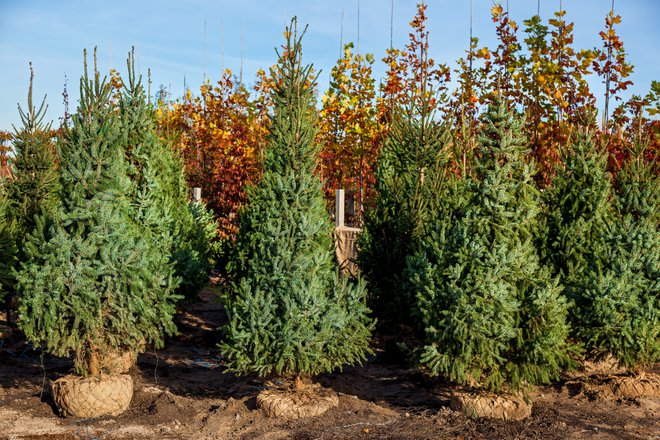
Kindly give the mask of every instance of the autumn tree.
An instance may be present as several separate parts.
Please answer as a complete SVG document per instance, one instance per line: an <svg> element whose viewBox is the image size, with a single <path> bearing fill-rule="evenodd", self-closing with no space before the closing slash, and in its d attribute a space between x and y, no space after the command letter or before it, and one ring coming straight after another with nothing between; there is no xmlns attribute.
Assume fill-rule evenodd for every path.
<svg viewBox="0 0 660 440"><path fill-rule="evenodd" d="M585 109L595 108L595 98L591 92L586 78L590 73L590 66L597 53L591 50L577 50L573 48L573 34L574 24L566 22L564 18L566 11L562 9L554 13L553 18L548 19L548 25L543 24L541 17L536 15L525 21L526 45L527 53L521 57L522 80L521 84L526 120L526 131L529 135L532 155L536 160L539 168L536 178L541 185L547 185L554 172L555 166L560 160L560 147L566 144L570 133L574 128L585 121Z"/></svg>
<svg viewBox="0 0 660 440"><path fill-rule="evenodd" d="M11 150L10 143L11 137L11 133L4 131L0 130L0 178L9 178L11 174L9 153Z"/></svg>
<svg viewBox="0 0 660 440"><path fill-rule="evenodd" d="M473 167L473 160L477 149L476 134L478 126L478 116L485 82L484 70L475 66L475 62L478 56L477 52L478 38L474 37L470 41L470 45L466 57L457 59L457 66L454 71L457 85L452 93L449 102L448 118L452 126L451 160L450 164L452 172L462 177L466 177L471 171Z"/></svg>
<svg viewBox="0 0 660 440"><path fill-rule="evenodd" d="M450 77L450 70L447 65L438 63L434 59L429 57L429 32L426 27L427 16L426 11L428 5L424 2L419 2L417 6L417 12L410 24L409 40L404 49L389 48L383 61L387 67L385 80L381 84L378 102L378 120L383 125L382 140L386 137L392 122L393 115L397 108L406 107L411 98L416 105L425 105L433 109L444 109L446 94ZM432 84L435 95L430 101L420 85L424 81Z"/></svg>
<svg viewBox="0 0 660 440"><path fill-rule="evenodd" d="M226 70L215 86L208 83L201 85L199 97L188 92L181 101L176 102L169 108L161 106L159 110L161 132L173 139L176 148L181 152L184 162L187 182L190 187L201 187L203 199L219 220L219 235L221 240L233 239L237 231L238 212L246 201L245 186L259 178L260 172L259 156L265 134L264 122L267 106L257 106L251 99L249 91L241 84L237 84L230 71Z"/></svg>
<svg viewBox="0 0 660 440"><path fill-rule="evenodd" d="M323 105L320 112L319 131L317 138L322 147L321 154L321 174L324 180L324 190L329 206L334 200L334 189L343 189L354 192L358 208L356 223L361 223L362 213L366 201L373 198L375 178L374 174L375 166L374 158L378 153L378 124L376 119L375 94L374 80L372 74L373 56L353 53L353 43L345 44L343 55L337 62L331 73L330 88L322 98Z"/></svg>
<svg viewBox="0 0 660 440"><path fill-rule="evenodd" d="M508 11L506 11L498 1L491 9L491 19L494 24L498 43L497 47L493 49L485 47L475 51L476 58L482 61L479 74L483 80L481 101L485 103L492 102L497 99L505 99L510 105L520 102L521 92L520 82L521 78L520 64L521 46L518 36L519 27L516 21L510 19Z"/></svg>
<svg viewBox="0 0 660 440"><path fill-rule="evenodd" d="M7 295L13 293L15 284L14 271L18 262L16 244L16 232L15 221L10 217L9 203L5 179L0 176L0 304L4 300Z"/></svg>

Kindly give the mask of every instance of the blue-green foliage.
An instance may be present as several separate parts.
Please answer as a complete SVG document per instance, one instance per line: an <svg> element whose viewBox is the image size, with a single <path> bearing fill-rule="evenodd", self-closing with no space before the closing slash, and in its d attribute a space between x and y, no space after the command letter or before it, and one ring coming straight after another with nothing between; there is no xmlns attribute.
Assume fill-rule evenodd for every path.
<svg viewBox="0 0 660 440"><path fill-rule="evenodd" d="M6 187L4 181L0 178L0 302L3 301L7 294L13 290L14 284L14 276L13 271L18 261L17 256L17 252L15 240L16 232L15 222L9 217L9 206Z"/></svg>
<svg viewBox="0 0 660 440"><path fill-rule="evenodd" d="M567 294L574 304L571 310L573 334L592 357L612 355L628 368L637 368L657 361L660 354L660 331L659 312L660 234L658 228L660 217L658 206L659 180L651 165L643 163L643 145L638 144L630 163L618 173L618 189L614 191L610 174L606 170L606 155L593 143L593 134L585 130L575 138L565 160L565 166L559 170L548 198L551 209L549 218L548 251L557 271L563 278Z"/></svg>
<svg viewBox="0 0 660 440"><path fill-rule="evenodd" d="M557 376L568 359L566 314L567 310L557 279L552 277L548 268L540 264L537 243L541 209L540 196L532 180L534 169L525 159L526 152L525 141L521 134L522 121L506 109L502 102L490 107L484 116L478 163L474 175L446 186L433 228L422 240L420 251L408 259L407 279L418 300L418 312L425 328L426 340L421 361L433 375L440 375L458 383L473 385L496 391L505 387L516 390L528 384L545 383Z"/></svg>
<svg viewBox="0 0 660 440"><path fill-rule="evenodd" d="M153 108L147 101L146 94L140 78L135 75L133 54L130 53L128 63L128 77L119 99L120 120L122 125L123 143L126 147L126 157L128 164L128 173L132 183L130 198L133 218L154 237L154 245L160 248L163 253L171 256L171 266L162 270L176 275L178 292L191 297L207 282L212 266L211 246L215 237L216 223L201 204L191 204L187 201L188 191L184 176L182 161L164 140L159 137L155 129L155 117Z"/></svg>
<svg viewBox="0 0 660 440"><path fill-rule="evenodd" d="M58 147L61 167L59 205L54 214L54 224L48 228L43 220L39 220L25 247L26 258L17 276L19 292L19 324L29 341L56 355L63 356L74 353L77 373L85 375L101 373L99 360L109 351L138 351L148 344L162 345L164 336L175 331L173 322L175 281L170 270L170 255L155 245L154 233L135 221L131 199L133 184L129 177L123 133L117 112L111 101L111 88L94 67L94 78L89 78L85 62L85 72L80 81L80 100L78 109L65 129Z"/></svg>
<svg viewBox="0 0 660 440"><path fill-rule="evenodd" d="M321 183L315 172L318 162L319 147L314 142L315 134L314 79L311 74L311 66L302 67L300 39L288 31L286 45L272 74L276 87L273 93L274 109L270 126L269 146L261 182L249 190L248 205L241 213L240 228L234 255L229 264L228 271L233 280L226 306L230 322L225 326L226 341L220 344L231 371L244 373L291 375L316 374L361 361L369 351L368 345L371 327L367 314L364 286L340 278L334 260L330 224L323 199Z"/></svg>
<svg viewBox="0 0 660 440"><path fill-rule="evenodd" d="M446 158L444 151L447 141L445 127L434 118L426 101L419 109L412 98L408 108L395 113L391 131L378 158L378 166L376 176L376 202L374 208L366 212L364 230L360 239L358 261L369 287L369 304L383 324L391 328L392 324L414 325L410 318L415 301L405 283L406 258L418 250L420 240L425 233L433 210L437 203L442 186L445 172Z"/></svg>
<svg viewBox="0 0 660 440"><path fill-rule="evenodd" d="M31 69L26 111L19 105L18 109L22 125L15 129L12 137L13 157L11 164L11 177L0 184L2 188L0 222L0 300L4 296L15 292L15 272L20 261L25 259L24 242L34 230L39 216L50 218L58 202L58 173L56 165L57 156L51 126L43 121L47 108L44 99L38 108L34 106L32 97L33 83L33 73Z"/></svg>
<svg viewBox="0 0 660 440"><path fill-rule="evenodd" d="M14 129L14 133L12 137L13 155L12 167L12 178L6 182L9 202L9 215L16 224L17 232L16 236L19 259L24 259L23 248L24 241L36 226L36 216L42 216L49 217L57 205L59 186L57 166L57 156L53 132L50 123L44 123L47 107L44 99L38 108L34 106L32 97L33 83L33 75L31 70L30 84L28 94L27 110L23 110L19 104L19 113L21 121L20 127Z"/></svg>

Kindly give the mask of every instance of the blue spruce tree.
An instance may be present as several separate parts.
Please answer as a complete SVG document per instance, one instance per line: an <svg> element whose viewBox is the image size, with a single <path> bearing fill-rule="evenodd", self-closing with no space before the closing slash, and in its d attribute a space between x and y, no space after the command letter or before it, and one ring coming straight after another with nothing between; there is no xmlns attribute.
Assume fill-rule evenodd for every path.
<svg viewBox="0 0 660 440"><path fill-rule="evenodd" d="M506 108L503 102L495 102L482 117L479 157L474 175L447 186L445 203L437 213L435 225L422 241L419 252L408 259L407 275L418 301L419 312L425 329L426 342L421 359L432 375L440 375L460 384L466 384L493 391L516 390L532 384L545 383L557 376L569 359L566 339L568 331L566 320L567 306L556 278L552 277L549 268L541 264L537 245L541 210L540 195L533 182L534 166L526 161L527 152L520 119Z"/></svg>
<svg viewBox="0 0 660 440"><path fill-rule="evenodd" d="M660 357L660 315L659 311L660 237L658 226L660 219L658 200L660 184L655 166L644 161L646 144L637 142L632 153L632 158L618 174L618 188L612 186L612 177L607 171L607 156L595 143L593 134L585 128L575 137L548 195L550 208L548 241L549 257L566 286L566 294L572 302L571 317L573 335L586 351L587 356L596 359L611 355L624 367L634 370L653 364Z"/></svg>
<svg viewBox="0 0 660 440"><path fill-rule="evenodd" d="M316 115L314 92L315 81L311 66L302 66L301 40L294 29L286 30L286 44L276 66L271 72L275 87L272 94L274 105L262 181L249 191L249 203L241 214L235 254L228 267L233 280L232 290L227 299L228 323L224 329L226 340L221 344L229 369L240 374L255 373L261 376L274 374L296 378L296 386L301 384L301 376L314 375L363 360L368 351L371 326L365 302L365 291L361 283L353 284L339 277L334 258L330 223L325 210L321 182L315 172L318 164L319 146L314 142Z"/></svg>
<svg viewBox="0 0 660 440"><path fill-rule="evenodd" d="M161 270L170 258L148 238L131 214L130 199L131 188L118 113L111 100L111 86L97 73L95 60L93 79L88 76L87 62L80 83L80 99L78 109L65 129L58 147L60 160L60 188L58 206L54 213L54 224L46 231L46 222L39 222L25 245L26 258L17 276L19 293L19 325L31 342L56 356L73 355L76 372L83 376L95 376L105 372L105 358L124 352L136 352L151 343L161 347L165 334L171 334L176 330L172 320L174 295L171 274Z"/></svg>

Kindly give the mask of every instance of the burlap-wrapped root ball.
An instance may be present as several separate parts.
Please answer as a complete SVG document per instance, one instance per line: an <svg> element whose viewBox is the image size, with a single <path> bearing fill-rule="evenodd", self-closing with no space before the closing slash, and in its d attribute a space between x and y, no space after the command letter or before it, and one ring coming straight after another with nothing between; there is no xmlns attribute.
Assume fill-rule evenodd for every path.
<svg viewBox="0 0 660 440"><path fill-rule="evenodd" d="M308 385L302 390L296 391L284 389L272 389L261 391L257 397L257 406L262 409L267 416L288 419L293 419L306 418L318 416L338 405L339 401L337 394L318 385Z"/></svg>
<svg viewBox="0 0 660 440"><path fill-rule="evenodd" d="M610 382L610 386L612 389L614 395L621 398L634 399L645 397L660 397L660 377L655 374L644 374L637 377L633 376L613 378Z"/></svg>
<svg viewBox="0 0 660 440"><path fill-rule="evenodd" d="M109 374L123 374L128 372L132 366L136 364L137 360L137 354L133 351L113 351L106 354L103 358L101 364L101 370Z"/></svg>
<svg viewBox="0 0 660 440"><path fill-rule="evenodd" d="M507 420L521 420L531 416L532 405L519 396L503 396L487 394L461 393L455 393L452 397L450 404L451 408L464 414L469 417L476 418L486 417Z"/></svg>
<svg viewBox="0 0 660 440"><path fill-rule="evenodd" d="M83 377L70 375L61 378L52 383L53 399L62 416L67 417L94 418L107 415L114 416L121 414L128 408L133 394L133 381L130 375L102 375L98 377Z"/></svg>

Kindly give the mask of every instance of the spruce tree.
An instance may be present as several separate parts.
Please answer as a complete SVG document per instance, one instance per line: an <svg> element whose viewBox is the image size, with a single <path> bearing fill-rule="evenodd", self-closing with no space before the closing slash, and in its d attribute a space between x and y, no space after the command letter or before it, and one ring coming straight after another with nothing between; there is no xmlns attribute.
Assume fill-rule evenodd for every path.
<svg viewBox="0 0 660 440"><path fill-rule="evenodd" d="M0 177L0 303L4 300L6 296L12 292L14 288L14 276L13 271L18 263L15 239L16 233L15 222L10 218L9 211L9 205L7 195L6 182Z"/></svg>
<svg viewBox="0 0 660 440"><path fill-rule="evenodd" d="M184 178L182 161L164 140L159 137L156 131L154 110L148 101L141 79L135 72L134 53L130 52L127 63L128 75L119 100L119 109L129 174L132 185L130 197L133 217L149 234L155 246L159 247L164 254L170 256L170 262L159 270L164 274L176 275L175 283L180 292L188 295L194 293L206 283L211 269L211 241L215 236L215 224L202 205L189 203L187 186Z"/></svg>
<svg viewBox="0 0 660 440"><path fill-rule="evenodd" d="M479 156L474 174L447 187L445 203L437 213L433 228L422 240L419 252L408 259L407 276L418 302L420 316L425 329L426 342L421 359L432 375L440 375L458 383L471 385L494 391L519 389L529 384L545 383L557 376L568 359L568 347L565 341L568 331L566 320L567 306L556 278L552 277L549 268L541 264L537 244L541 210L540 195L533 182L534 166L527 162L526 140L521 133L523 122L500 101L490 106L482 118Z"/></svg>
<svg viewBox="0 0 660 440"><path fill-rule="evenodd" d="M30 65L30 78L28 94L27 111L18 106L21 123L20 128L14 128L13 141L14 158L12 162L12 179L7 182L7 189L9 201L9 215L16 224L17 232L16 237L18 254L21 261L24 256L24 242L26 238L36 227L36 217L42 215L49 216L56 207L58 200L58 185L57 156L54 138L55 134L50 123L43 123L47 108L45 97L38 108L34 106L32 94L34 74Z"/></svg>
<svg viewBox="0 0 660 440"><path fill-rule="evenodd" d="M563 164L558 167L552 186L546 191L545 196L548 207L546 243L544 247L544 259L554 267L554 271L562 277L562 282L565 286L565 295L576 303L576 307L580 308L580 294L575 291L575 286L579 284L590 269L591 256L598 254L603 244L605 229L613 220L614 211L611 203L613 195L612 177L607 170L607 156L595 143L594 133L588 124L572 137L569 147L564 154Z"/></svg>
<svg viewBox="0 0 660 440"><path fill-rule="evenodd" d="M618 188L614 190L611 183L611 177L606 170L607 156L595 146L591 132L583 131L576 139L565 161L565 169L559 171L553 188L550 193L553 210L551 235L553 255L558 269L564 277L568 294L574 303L571 314L574 335L587 351L589 357L613 356L626 368L637 369L657 361L660 355L659 291L660 247L658 194L660 183L652 164L644 163L644 144L637 143L632 159L618 174Z"/></svg>
<svg viewBox="0 0 660 440"><path fill-rule="evenodd" d="M418 250L419 242L426 232L430 214L438 204L445 174L447 159L446 153L447 133L443 124L435 119L431 103L436 99L430 85L423 79L421 96L408 95L407 108L398 108L394 114L391 131L379 156L376 174L376 200L374 209L366 212L364 230L360 240L358 259L360 268L368 282L370 297L369 305L384 325L410 323L415 302L405 281L406 258Z"/></svg>
<svg viewBox="0 0 660 440"><path fill-rule="evenodd" d="M26 257L17 276L19 292L19 325L32 343L58 356L74 354L76 371L82 375L96 375L103 372L103 359L106 354L144 349L145 344L162 345L165 334L176 331L171 318L174 312L171 274L159 272L170 257L155 246L132 216L130 205L131 187L119 115L112 103L110 86L97 70L95 58L93 79L88 76L87 61L80 82L80 99L77 111L71 117L71 125L66 127L58 146L60 161L60 183L59 202L54 214L55 223L47 231L45 222L39 221L25 248Z"/></svg>
<svg viewBox="0 0 660 440"><path fill-rule="evenodd" d="M233 282L226 306L230 322L224 328L226 339L221 345L229 370L242 374L255 373L261 376L272 374L300 377L330 371L343 365L361 361L369 351L368 345L371 326L365 303L365 289L361 283L353 284L339 276L334 259L331 234L332 227L325 209L321 181L315 174L319 159L319 146L314 142L316 117L314 90L315 82L311 66L302 66L301 39L297 34L295 18L285 33L286 43L271 74L275 85L272 95L274 104L262 181L249 190L248 204L241 214L235 254L227 267Z"/></svg>
<svg viewBox="0 0 660 440"><path fill-rule="evenodd" d="M209 281L209 277L217 262L220 244L218 238L218 223L212 210L208 209L206 204L200 201L189 201L185 211L178 211L177 224L175 231L175 242L173 252L173 257L176 263L176 273L183 279L178 291L188 298L198 293ZM174 169L171 175L181 176L180 182L176 185L177 189L186 184L183 174L183 163L178 159L173 163Z"/></svg>

